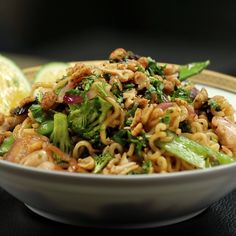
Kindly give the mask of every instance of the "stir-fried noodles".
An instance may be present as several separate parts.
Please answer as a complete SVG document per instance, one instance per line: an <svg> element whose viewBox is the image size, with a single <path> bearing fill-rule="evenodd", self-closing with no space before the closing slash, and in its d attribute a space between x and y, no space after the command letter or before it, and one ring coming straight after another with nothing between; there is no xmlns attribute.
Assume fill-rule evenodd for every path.
<svg viewBox="0 0 236 236"><path fill-rule="evenodd" d="M217 95L209 98L206 89L199 90L191 83L184 80L205 68L206 63L194 63L190 66L160 65L154 60L148 57L141 57L120 48L110 54L109 61L96 65L90 65L78 63L68 69L67 74L55 83L37 83L33 85L32 94L21 102L20 106L11 111L11 116L1 115L0 154L2 159L28 166L46 169L85 173L118 174L144 174L174 172L185 170L199 169L232 162L236 160L236 128L233 108L225 98Z"/></svg>

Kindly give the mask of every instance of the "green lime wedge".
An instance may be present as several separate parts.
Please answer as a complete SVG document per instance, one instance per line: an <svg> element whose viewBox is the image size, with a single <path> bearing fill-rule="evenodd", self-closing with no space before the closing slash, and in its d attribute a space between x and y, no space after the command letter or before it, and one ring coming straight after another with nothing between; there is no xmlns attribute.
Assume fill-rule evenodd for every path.
<svg viewBox="0 0 236 236"><path fill-rule="evenodd" d="M55 82L60 79L64 76L66 75L66 69L70 66L66 63L60 62L52 62L47 64L46 64L41 67L35 77L34 82L34 83L39 82Z"/></svg>

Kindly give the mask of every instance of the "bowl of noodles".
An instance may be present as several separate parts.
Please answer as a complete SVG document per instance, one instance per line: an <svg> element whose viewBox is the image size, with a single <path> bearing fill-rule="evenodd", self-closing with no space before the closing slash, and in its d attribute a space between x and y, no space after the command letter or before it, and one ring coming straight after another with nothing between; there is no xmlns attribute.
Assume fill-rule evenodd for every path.
<svg viewBox="0 0 236 236"><path fill-rule="evenodd" d="M65 75L52 83L44 82L33 83L31 95L20 102L19 106L11 110L11 114L2 118L1 125L0 168L0 186L21 201L33 211L47 218L70 224L100 227L116 227L131 228L160 226L179 222L193 217L230 192L236 187L235 179L236 175L236 131L234 106L229 102L235 100L236 83L233 77L206 70L209 62L197 62L182 66L159 63L149 57L142 57L120 48L110 54L109 61L85 62L72 63ZM38 68L24 70L29 79L33 77Z"/></svg>

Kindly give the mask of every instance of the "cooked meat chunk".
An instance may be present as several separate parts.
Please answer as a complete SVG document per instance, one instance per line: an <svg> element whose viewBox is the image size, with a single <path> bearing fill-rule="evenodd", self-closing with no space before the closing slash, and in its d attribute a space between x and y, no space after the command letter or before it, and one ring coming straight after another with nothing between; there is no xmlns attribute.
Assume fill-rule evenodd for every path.
<svg viewBox="0 0 236 236"><path fill-rule="evenodd" d="M77 63L75 66L68 69L67 74L70 78L70 82L74 83L75 84L79 83L83 78L88 76L92 74L91 68L81 63Z"/></svg>
<svg viewBox="0 0 236 236"><path fill-rule="evenodd" d="M135 71L134 78L134 83L138 85L138 90L142 90L144 88L148 88L150 86L150 82L148 77L142 72L137 71L136 73Z"/></svg>
<svg viewBox="0 0 236 236"><path fill-rule="evenodd" d="M109 59L116 62L121 61L127 57L128 55L127 51L125 49L121 48L118 48L116 49L110 54Z"/></svg>
<svg viewBox="0 0 236 236"><path fill-rule="evenodd" d="M48 91L44 93L41 101L41 105L42 109L47 110L51 109L55 104L57 100L57 96L53 90L49 90L51 91Z"/></svg>

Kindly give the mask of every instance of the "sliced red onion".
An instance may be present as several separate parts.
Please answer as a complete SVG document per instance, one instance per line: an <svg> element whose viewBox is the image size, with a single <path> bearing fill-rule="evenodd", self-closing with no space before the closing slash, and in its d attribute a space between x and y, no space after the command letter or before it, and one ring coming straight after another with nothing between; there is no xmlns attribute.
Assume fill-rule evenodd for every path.
<svg viewBox="0 0 236 236"><path fill-rule="evenodd" d="M198 95L199 91L196 87L194 87L190 89L190 98L194 99L197 95Z"/></svg>
<svg viewBox="0 0 236 236"><path fill-rule="evenodd" d="M70 94L68 95L64 95L63 100L65 103L70 104L78 104L82 103L83 99L83 97L79 95Z"/></svg>
<svg viewBox="0 0 236 236"><path fill-rule="evenodd" d="M67 91L74 88L74 84L70 82L64 87L63 87L58 95L58 100L56 100L60 103L64 102L63 101L63 99Z"/></svg>

